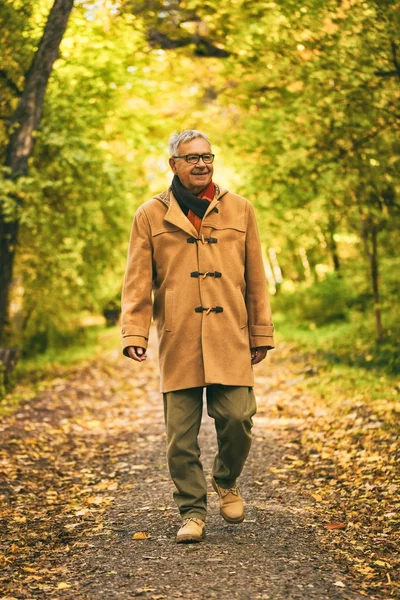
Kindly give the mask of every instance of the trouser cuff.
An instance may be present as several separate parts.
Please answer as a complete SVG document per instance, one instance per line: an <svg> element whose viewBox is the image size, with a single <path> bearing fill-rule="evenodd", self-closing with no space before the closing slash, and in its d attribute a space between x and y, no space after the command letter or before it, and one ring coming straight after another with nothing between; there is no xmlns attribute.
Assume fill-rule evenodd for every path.
<svg viewBox="0 0 400 600"><path fill-rule="evenodd" d="M206 519L206 514L204 513L189 511L188 511L184 513L181 513L181 518L184 519L190 518L199 519L203 521L207 520Z"/></svg>
<svg viewBox="0 0 400 600"><path fill-rule="evenodd" d="M237 483L236 484L236 479L229 480L227 479L221 479L217 477L214 477L214 481L216 482L218 486L224 489L228 489L236 487Z"/></svg>

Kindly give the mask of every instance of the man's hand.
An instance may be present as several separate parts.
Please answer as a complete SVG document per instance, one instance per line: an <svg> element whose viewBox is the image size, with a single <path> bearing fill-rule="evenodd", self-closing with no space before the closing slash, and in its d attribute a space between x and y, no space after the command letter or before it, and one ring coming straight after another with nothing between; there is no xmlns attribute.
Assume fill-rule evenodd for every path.
<svg viewBox="0 0 400 600"><path fill-rule="evenodd" d="M259 363L263 360L264 360L267 355L268 349L268 347L259 347L257 348L252 348L251 351L251 364L255 364Z"/></svg>
<svg viewBox="0 0 400 600"><path fill-rule="evenodd" d="M129 346L127 350L130 358L136 361L141 362L146 360L147 358L146 350L144 348L140 347Z"/></svg>

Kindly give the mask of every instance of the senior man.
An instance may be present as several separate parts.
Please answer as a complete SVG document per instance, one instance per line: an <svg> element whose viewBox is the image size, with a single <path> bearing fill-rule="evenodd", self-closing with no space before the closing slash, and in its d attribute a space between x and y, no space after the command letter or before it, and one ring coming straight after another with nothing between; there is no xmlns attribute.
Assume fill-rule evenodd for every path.
<svg viewBox="0 0 400 600"><path fill-rule="evenodd" d="M159 342L159 360L166 429L168 466L176 489L174 496L182 518L176 542L199 542L204 538L207 496L207 485L200 459L198 436L202 417L203 391L205 387L208 415L214 419L219 449L214 460L211 483L219 497L220 513L228 523L241 523L244 518L244 504L236 483L250 450L252 418L256 411L252 366L266 358L267 350L274 347L270 308L260 242L253 208L249 201L222 188L212 180L214 156L207 136L198 130L187 130L171 136L169 144L169 164L174 174L170 188L141 205L136 213L132 228L122 298L122 329L124 354L139 363L147 359L146 352L152 315L156 323Z"/></svg>

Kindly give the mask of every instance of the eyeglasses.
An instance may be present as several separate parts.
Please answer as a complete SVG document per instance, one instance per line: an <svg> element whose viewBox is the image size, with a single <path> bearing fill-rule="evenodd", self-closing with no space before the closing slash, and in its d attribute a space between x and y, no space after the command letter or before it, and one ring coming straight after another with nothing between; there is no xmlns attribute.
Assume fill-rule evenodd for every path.
<svg viewBox="0 0 400 600"><path fill-rule="evenodd" d="M210 153L206 153L204 154L189 154L181 156L173 156L174 159L178 159L181 158L185 159L187 163L192 164L196 164L202 159L205 164L209 164L213 163L215 155Z"/></svg>

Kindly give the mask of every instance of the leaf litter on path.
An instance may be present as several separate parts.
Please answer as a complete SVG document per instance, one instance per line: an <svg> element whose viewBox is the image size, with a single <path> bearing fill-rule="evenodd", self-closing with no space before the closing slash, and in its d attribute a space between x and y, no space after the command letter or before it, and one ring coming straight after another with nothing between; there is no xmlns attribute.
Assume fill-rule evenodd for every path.
<svg viewBox="0 0 400 600"><path fill-rule="evenodd" d="M315 372L307 378L296 375L308 367L286 345L257 369L258 412L252 451L243 477L248 506L246 522L236 528L220 520L214 492L209 491L211 510L205 543L182 548L173 544L179 520L175 506L170 506L172 489L165 463L161 400L157 392L158 378L154 359L137 367L124 359L106 357L65 374L7 416L2 422L1 467L4 478L1 487L3 533L0 583L5 592L20 598L45 595L60 590L76 599L90 585L91 598L113 598L111 576L129 596L140 588L168 598L189 593L189 579L177 576L174 569L164 569L159 586L149 586L161 564L179 561L183 572L190 567L194 555L201 574L201 564L214 575L206 583L193 572L190 581L199 598L207 597L208 584L231 590L232 597L260 598L267 588L274 589L273 600L287 600L288 589L297 590L300 598L358 598L352 588L375 599L396 589L398 562L392 535L397 517L395 478L385 479L392 471L392 454L397 446L389 430L382 434L376 423L384 421L384 414L371 418L363 403L350 406L345 419L309 387ZM205 432L205 466L210 468L216 441L210 423ZM161 546L163 551L137 556L140 541ZM334 579L335 567L322 553L337 560L350 575ZM362 443L354 445L354 433L363 430ZM230 575L221 578L220 567L228 567ZM379 449L379 439L390 451L386 454ZM319 551L314 535L317 530L320 542ZM243 575L246 568L251 574L247 580ZM375 425L364 430L364 422ZM331 589L326 586L332 572ZM367 503L360 512L360 501ZM355 409L356 417L347 417Z"/></svg>

